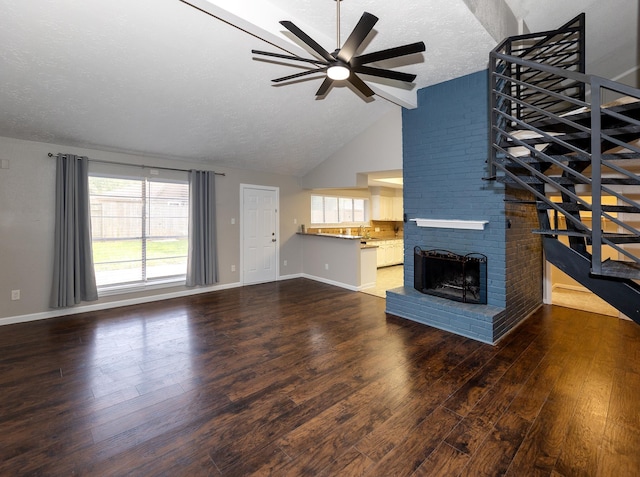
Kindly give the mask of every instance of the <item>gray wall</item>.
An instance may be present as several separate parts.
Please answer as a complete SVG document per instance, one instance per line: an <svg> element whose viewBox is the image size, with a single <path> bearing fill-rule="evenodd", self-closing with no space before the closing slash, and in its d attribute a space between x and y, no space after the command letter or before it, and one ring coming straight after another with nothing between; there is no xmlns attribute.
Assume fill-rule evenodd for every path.
<svg viewBox="0 0 640 477"><path fill-rule="evenodd" d="M14 317L52 312L49 306L53 256L55 160L46 156L48 152L61 152L85 155L93 159L169 167L211 169L226 173L226 177L217 178L216 187L219 254L220 285L236 285L240 279L240 196L239 187L241 183L280 187L280 276L302 274L302 256L300 238L295 235L300 223L309 223L309 192L301 190L296 178L286 176L212 166L207 164L163 159L77 148L0 137L0 159L9 160L9 168L0 170L0 318ZM182 286L101 298L98 304L129 299L136 299L187 290ZM21 299L17 301L10 300L13 289L21 289ZM231 272L231 265L236 265L236 272ZM233 217L236 224L230 224ZM285 259L288 266L282 266Z"/></svg>
<svg viewBox="0 0 640 477"><path fill-rule="evenodd" d="M366 177L358 175L371 172L395 170L402 170L402 119L401 110L399 107L392 110L354 139L303 177L300 182L304 188L336 188L367 187Z"/></svg>

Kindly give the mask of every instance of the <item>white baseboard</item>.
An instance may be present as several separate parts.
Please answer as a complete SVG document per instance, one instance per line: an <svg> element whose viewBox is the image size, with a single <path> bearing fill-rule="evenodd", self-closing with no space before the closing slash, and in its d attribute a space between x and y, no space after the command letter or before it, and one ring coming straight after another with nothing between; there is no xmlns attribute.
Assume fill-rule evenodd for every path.
<svg viewBox="0 0 640 477"><path fill-rule="evenodd" d="M278 281L295 279L298 278L303 278L304 276L303 274L299 273L300 274L281 275L278 279Z"/></svg>
<svg viewBox="0 0 640 477"><path fill-rule="evenodd" d="M31 314L0 318L0 326L14 324L22 323L83 313L103 310L125 306L148 303L170 299L201 294L221 290L234 288L242 286L240 282L235 283L202 287L155 295L102 303L82 305L68 308L59 309Z"/></svg>
<svg viewBox="0 0 640 477"><path fill-rule="evenodd" d="M353 291L359 291L363 288L336 281L328 279L307 274L302 274L302 278L306 278L323 283L347 289Z"/></svg>
<svg viewBox="0 0 640 477"><path fill-rule="evenodd" d="M210 286L211 287L201 287L174 292L142 297L107 302L103 303L80 305L68 308L58 309L31 314L0 318L0 326L6 325L23 323L89 312L98 311L120 307L155 302L169 299L189 296L221 290L235 288L243 286L240 282L227 284ZM351 285L306 274L292 274L278 277L278 281L300 278L307 278L313 280L347 289L353 291L359 291L369 286L367 284L360 287L355 287Z"/></svg>

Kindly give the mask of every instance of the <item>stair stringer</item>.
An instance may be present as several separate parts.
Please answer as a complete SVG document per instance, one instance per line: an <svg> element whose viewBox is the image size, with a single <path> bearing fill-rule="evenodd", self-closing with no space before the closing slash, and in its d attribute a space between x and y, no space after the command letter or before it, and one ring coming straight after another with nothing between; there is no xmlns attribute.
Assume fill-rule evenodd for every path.
<svg viewBox="0 0 640 477"><path fill-rule="evenodd" d="M583 254L565 245L557 239L552 237L543 237L543 244L546 260L571 277L637 323L640 324L640 286L630 279L610 279L600 276L591 276L591 254Z"/></svg>

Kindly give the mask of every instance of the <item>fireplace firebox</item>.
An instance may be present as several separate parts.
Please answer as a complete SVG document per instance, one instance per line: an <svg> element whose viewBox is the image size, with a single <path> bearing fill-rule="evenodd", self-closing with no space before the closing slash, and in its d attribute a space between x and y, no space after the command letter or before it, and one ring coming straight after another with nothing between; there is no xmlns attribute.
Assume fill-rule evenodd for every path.
<svg viewBox="0 0 640 477"><path fill-rule="evenodd" d="M459 255L446 250L424 250L420 247L414 247L414 288L423 293L466 303L487 304L487 256L477 253L471 253L464 255Z"/></svg>

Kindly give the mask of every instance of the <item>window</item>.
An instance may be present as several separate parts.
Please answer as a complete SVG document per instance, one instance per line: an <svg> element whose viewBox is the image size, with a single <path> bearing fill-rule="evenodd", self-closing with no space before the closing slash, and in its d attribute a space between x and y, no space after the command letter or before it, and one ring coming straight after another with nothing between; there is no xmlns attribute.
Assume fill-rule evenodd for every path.
<svg viewBox="0 0 640 477"><path fill-rule="evenodd" d="M334 224L345 223L352 224L365 223L368 219L367 208L368 200L360 198L351 198L327 196L311 195L311 224Z"/></svg>
<svg viewBox="0 0 640 477"><path fill-rule="evenodd" d="M188 210L189 189L188 182L163 179L151 179L143 177L118 177L90 174L89 187L91 212L93 256L98 289L103 295L125 288L143 287L148 285L185 280L188 244Z"/></svg>

